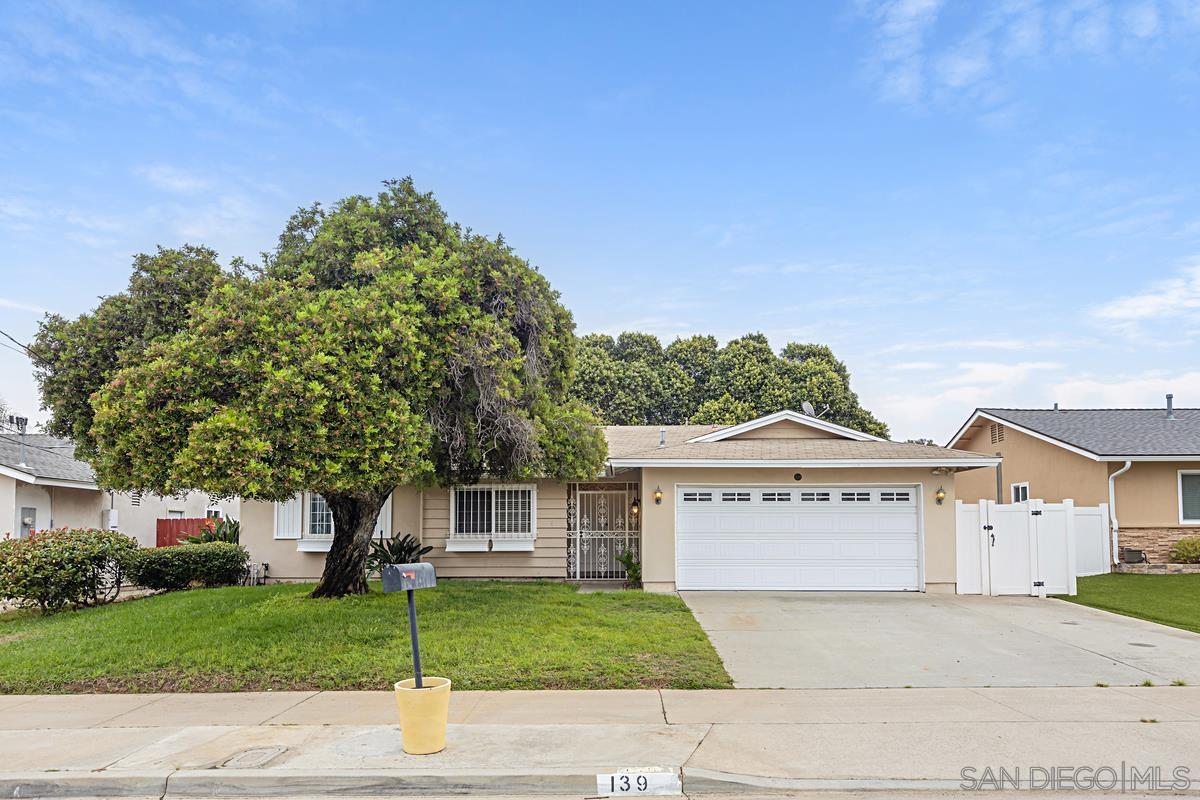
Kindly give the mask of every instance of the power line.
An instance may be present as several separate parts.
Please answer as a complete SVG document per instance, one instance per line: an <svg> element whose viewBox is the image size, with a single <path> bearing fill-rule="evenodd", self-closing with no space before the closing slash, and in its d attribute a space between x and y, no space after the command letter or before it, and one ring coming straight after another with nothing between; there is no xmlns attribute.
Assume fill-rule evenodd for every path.
<svg viewBox="0 0 1200 800"><path fill-rule="evenodd" d="M26 345L11 335L0 329L0 334L18 346L27 355L32 357L32 353Z"/></svg>

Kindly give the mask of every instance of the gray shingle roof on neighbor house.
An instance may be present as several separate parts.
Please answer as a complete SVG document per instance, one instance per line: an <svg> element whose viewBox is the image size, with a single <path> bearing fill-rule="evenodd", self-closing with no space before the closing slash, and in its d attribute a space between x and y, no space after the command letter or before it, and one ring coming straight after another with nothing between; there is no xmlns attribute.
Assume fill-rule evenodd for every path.
<svg viewBox="0 0 1200 800"><path fill-rule="evenodd" d="M1200 409L1186 408L1174 410L1174 419L1168 419L1166 409L1031 409L979 408L980 412L997 419L1022 427L1101 456L1200 456Z"/></svg>
<svg viewBox="0 0 1200 800"><path fill-rule="evenodd" d="M94 474L89 465L74 458L74 447L70 442L43 434L27 434L23 454L18 433L0 433L0 465L43 480L64 481L85 484L94 484Z"/></svg>

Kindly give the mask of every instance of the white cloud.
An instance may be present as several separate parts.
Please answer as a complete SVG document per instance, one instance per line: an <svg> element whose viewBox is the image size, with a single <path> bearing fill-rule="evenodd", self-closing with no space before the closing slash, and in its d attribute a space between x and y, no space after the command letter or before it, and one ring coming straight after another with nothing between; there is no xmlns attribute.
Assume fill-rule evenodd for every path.
<svg viewBox="0 0 1200 800"><path fill-rule="evenodd" d="M942 385L973 388L978 385L1001 384L1017 384L1025 381L1036 372L1057 369L1063 365L1055 362L1037 361L1019 362L963 362L958 364L956 373L937 382Z"/></svg>
<svg viewBox="0 0 1200 800"><path fill-rule="evenodd" d="M194 193L208 188L212 185L208 179L167 164L156 164L139 167L134 171L153 185L164 190L179 193Z"/></svg>
<svg viewBox="0 0 1200 800"><path fill-rule="evenodd" d="M913 361L911 362L903 362L892 365L890 368L894 370L905 371L930 370L938 369L942 367L941 363L928 361Z"/></svg>
<svg viewBox="0 0 1200 800"><path fill-rule="evenodd" d="M1200 371L1171 374L1164 371L1152 371L1135 376L1111 379L1093 378L1079 378L1066 380L1053 385L1051 389L1053 395L1062 406L1070 408L1107 407L1139 407L1160 408L1165 407L1165 393L1174 393L1177 407L1200 407Z"/></svg>
<svg viewBox="0 0 1200 800"><path fill-rule="evenodd" d="M1113 323L1130 332L1136 332L1141 324L1158 320L1192 317L1200 318L1200 261L1183 269L1176 276L1154 283L1146 290L1098 305L1091 309L1092 315L1102 321Z"/></svg>
<svg viewBox="0 0 1200 800"><path fill-rule="evenodd" d="M39 306L9 299L0 296L0 308L4 308L38 314L50 313L47 309Z"/></svg>
<svg viewBox="0 0 1200 800"><path fill-rule="evenodd" d="M1156 34L1159 29L1159 14L1156 4L1151 1L1130 6L1124 10L1122 17L1125 28L1130 34L1138 38L1147 38Z"/></svg>

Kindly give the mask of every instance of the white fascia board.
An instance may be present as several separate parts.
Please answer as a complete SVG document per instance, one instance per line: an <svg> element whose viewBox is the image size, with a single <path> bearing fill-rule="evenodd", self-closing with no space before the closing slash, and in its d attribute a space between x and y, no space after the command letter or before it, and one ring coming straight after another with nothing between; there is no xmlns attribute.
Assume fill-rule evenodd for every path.
<svg viewBox="0 0 1200 800"><path fill-rule="evenodd" d="M717 459L613 459L608 462L614 468L654 467L739 468L872 468L897 468L994 467L1003 461L998 457L981 456L973 459L841 459L793 460Z"/></svg>
<svg viewBox="0 0 1200 800"><path fill-rule="evenodd" d="M1111 462L1122 462L1126 461L1141 462L1145 462L1200 461L1200 454L1194 454L1192 455L1112 455L1099 457L1099 460Z"/></svg>
<svg viewBox="0 0 1200 800"><path fill-rule="evenodd" d="M1000 417L990 415L985 412L977 410L967 424L960 429L960 433L972 423L976 418L981 417L1013 429L1025 434L1085 457L1094 461L1099 461L1109 458L1116 460L1117 456L1103 457L1093 452L1077 446L1069 444L1048 435L1033 430ZM948 448L957 440L957 436L952 441Z"/></svg>
<svg viewBox="0 0 1200 800"><path fill-rule="evenodd" d="M53 487L87 489L99 491L99 487L93 482L58 479L39 477L34 475L6 465L0 465L0 474L28 484Z"/></svg>
<svg viewBox="0 0 1200 800"><path fill-rule="evenodd" d="M788 410L783 410L757 419L726 428L688 440L688 443L716 442L781 421L790 421L828 432L836 433L857 441L887 441L882 438L803 414Z"/></svg>
<svg viewBox="0 0 1200 800"><path fill-rule="evenodd" d="M977 408L967 420L950 439L945 446L953 449L965 433L975 422L983 414Z"/></svg>

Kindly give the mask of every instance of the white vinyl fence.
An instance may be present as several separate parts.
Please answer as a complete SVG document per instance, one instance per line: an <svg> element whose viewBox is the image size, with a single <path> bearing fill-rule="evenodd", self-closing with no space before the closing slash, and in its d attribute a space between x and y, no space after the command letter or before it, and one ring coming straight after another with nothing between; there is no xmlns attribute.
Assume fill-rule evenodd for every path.
<svg viewBox="0 0 1200 800"><path fill-rule="evenodd" d="M957 592L961 594L1016 595L1076 594L1076 576L1108 572L1110 561L1108 506L1075 507L1071 500L1053 504L1034 499L1023 503L1003 504L987 501L970 505L956 500L957 544Z"/></svg>

